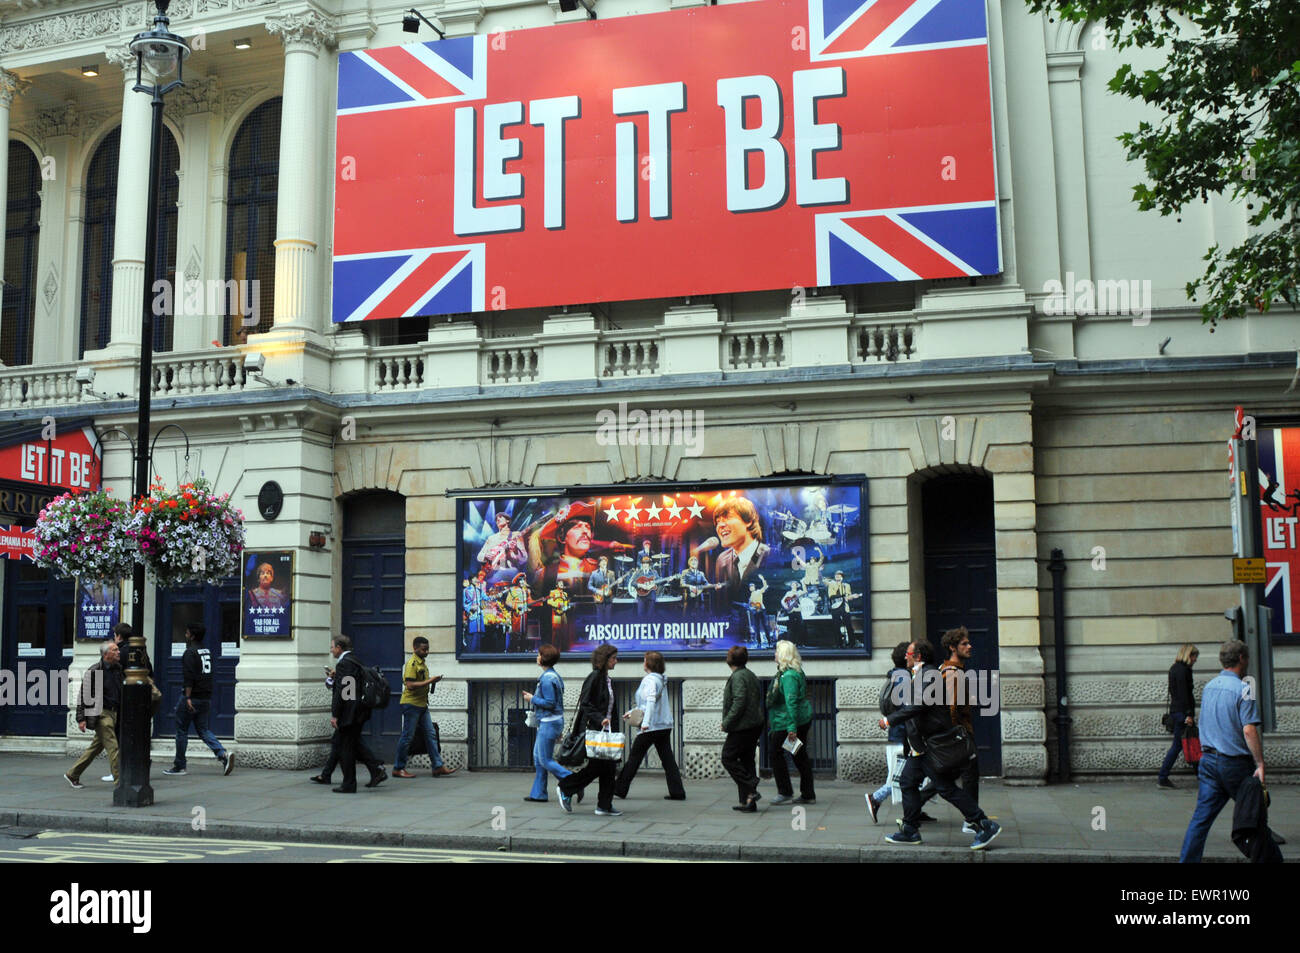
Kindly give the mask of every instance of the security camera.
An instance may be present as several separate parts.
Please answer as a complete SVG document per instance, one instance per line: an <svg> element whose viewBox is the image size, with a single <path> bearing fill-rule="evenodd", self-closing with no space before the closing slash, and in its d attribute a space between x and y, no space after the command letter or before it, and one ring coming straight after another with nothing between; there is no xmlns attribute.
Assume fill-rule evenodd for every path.
<svg viewBox="0 0 1300 953"><path fill-rule="evenodd" d="M255 352L245 354L243 364L243 368L246 374L260 375L265 367L265 356L260 353Z"/></svg>
<svg viewBox="0 0 1300 953"><path fill-rule="evenodd" d="M96 376L96 372L94 368L89 366L82 366L77 368L75 378L77 384L84 386L92 385Z"/></svg>

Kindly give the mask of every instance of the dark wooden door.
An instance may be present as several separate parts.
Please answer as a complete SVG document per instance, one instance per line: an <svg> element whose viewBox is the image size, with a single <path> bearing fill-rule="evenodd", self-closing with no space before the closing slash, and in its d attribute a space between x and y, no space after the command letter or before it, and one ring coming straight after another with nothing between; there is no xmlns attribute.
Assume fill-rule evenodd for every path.
<svg viewBox="0 0 1300 953"><path fill-rule="evenodd" d="M206 634L202 647L208 649L213 668L213 694L208 726L220 738L234 738L235 694L235 671L240 655L240 580L232 576L220 586L189 586L168 590L158 589L154 643L150 650L155 672L155 680L165 696L154 722L154 737L174 737L176 729L175 713L183 692L182 658L185 648L185 628L190 621L198 621L204 623ZM197 740L197 733L191 730L190 751Z"/></svg>
<svg viewBox="0 0 1300 953"><path fill-rule="evenodd" d="M400 495L388 493L373 493L347 500L344 507L342 633L352 638L355 652L364 664L381 668L393 692L387 708L374 711L366 729L366 741L378 759L391 765L401 727L399 699L402 688L402 671L408 652L405 643L405 501Z"/></svg>
<svg viewBox="0 0 1300 953"><path fill-rule="evenodd" d="M2 651L3 667L9 675L14 696L0 705L0 732L17 735L60 735L66 731L67 673L72 660L75 604L73 582L53 579L49 573L26 558L19 560L4 560L5 583Z"/></svg>
<svg viewBox="0 0 1300 953"><path fill-rule="evenodd" d="M936 477L922 486L926 607L926 632L942 662L943 651L939 642L944 631L964 625L970 633L973 652L968 668L976 670L982 686L996 699L993 677L999 666L996 590L996 558L994 536L992 478L982 476L961 474ZM1001 774L1000 702L985 707L997 713L973 714L982 775Z"/></svg>

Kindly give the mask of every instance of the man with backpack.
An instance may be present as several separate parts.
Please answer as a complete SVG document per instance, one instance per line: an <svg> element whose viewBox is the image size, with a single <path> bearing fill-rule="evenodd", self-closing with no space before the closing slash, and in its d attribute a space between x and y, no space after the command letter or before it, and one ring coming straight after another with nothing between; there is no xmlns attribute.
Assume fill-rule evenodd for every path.
<svg viewBox="0 0 1300 953"><path fill-rule="evenodd" d="M340 763L343 774L342 785L331 790L336 793L356 793L356 762L359 758L366 766L371 775L366 787L376 787L388 778L388 774L363 740L362 731L371 714L372 707L383 707L388 699L380 700L375 693L373 670L368 670L351 650L352 642L348 636L340 634L332 638L330 652L336 660L331 711L331 725L338 730L340 738Z"/></svg>
<svg viewBox="0 0 1300 953"><path fill-rule="evenodd" d="M988 818L971 795L954 784L954 780L966 767L966 761L973 752L973 740L961 725L954 726L942 690L934 691L934 685L942 682L943 676L935 665L934 647L927 640L919 639L914 643L914 654L922 663L908 689L904 703L883 720L888 727L904 723L909 753L899 781L903 794L904 815L902 829L886 837L891 844L916 845L922 843L919 828L922 800L919 788L924 777L930 777L941 796L961 812L966 822L977 831L971 850L983 850L1001 832L1000 825ZM953 749L967 752L967 758L950 757ZM954 737L964 731L962 739Z"/></svg>

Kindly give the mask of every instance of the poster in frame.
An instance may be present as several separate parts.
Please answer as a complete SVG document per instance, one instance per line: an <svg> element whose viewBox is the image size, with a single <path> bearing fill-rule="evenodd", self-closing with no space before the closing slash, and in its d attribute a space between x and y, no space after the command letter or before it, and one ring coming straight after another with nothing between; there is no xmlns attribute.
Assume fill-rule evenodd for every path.
<svg viewBox="0 0 1300 953"><path fill-rule="evenodd" d="M866 478L858 477L816 482L798 479L518 490L507 496L457 491L457 578L461 593L455 653L464 661L510 660L534 654L542 644L552 644L564 652L583 653L606 641L632 653L654 650L676 657L719 657L736 644L760 655L771 652L778 639L792 640L804 655L870 657Z"/></svg>
<svg viewBox="0 0 1300 953"><path fill-rule="evenodd" d="M245 551L242 578L241 609L241 634L243 638L292 638L292 607L293 551Z"/></svg>
<svg viewBox="0 0 1300 953"><path fill-rule="evenodd" d="M75 636L78 641L103 641L112 637L114 627L121 621L122 589L121 580L100 580L84 579L79 577L77 581L77 607Z"/></svg>

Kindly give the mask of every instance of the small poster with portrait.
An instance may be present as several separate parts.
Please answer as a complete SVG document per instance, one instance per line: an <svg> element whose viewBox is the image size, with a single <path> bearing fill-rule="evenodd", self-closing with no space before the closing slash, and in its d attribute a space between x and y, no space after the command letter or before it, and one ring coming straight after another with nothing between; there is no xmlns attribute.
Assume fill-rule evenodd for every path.
<svg viewBox="0 0 1300 953"><path fill-rule="evenodd" d="M244 638L290 638L292 634L292 608L291 591L293 575L293 551L269 551L255 552L246 550L243 568L243 593L241 601L241 633Z"/></svg>
<svg viewBox="0 0 1300 953"><path fill-rule="evenodd" d="M114 627L121 621L121 607L122 597L120 580L95 580L78 578L78 588L76 635L78 640L89 640L102 641L111 638Z"/></svg>

